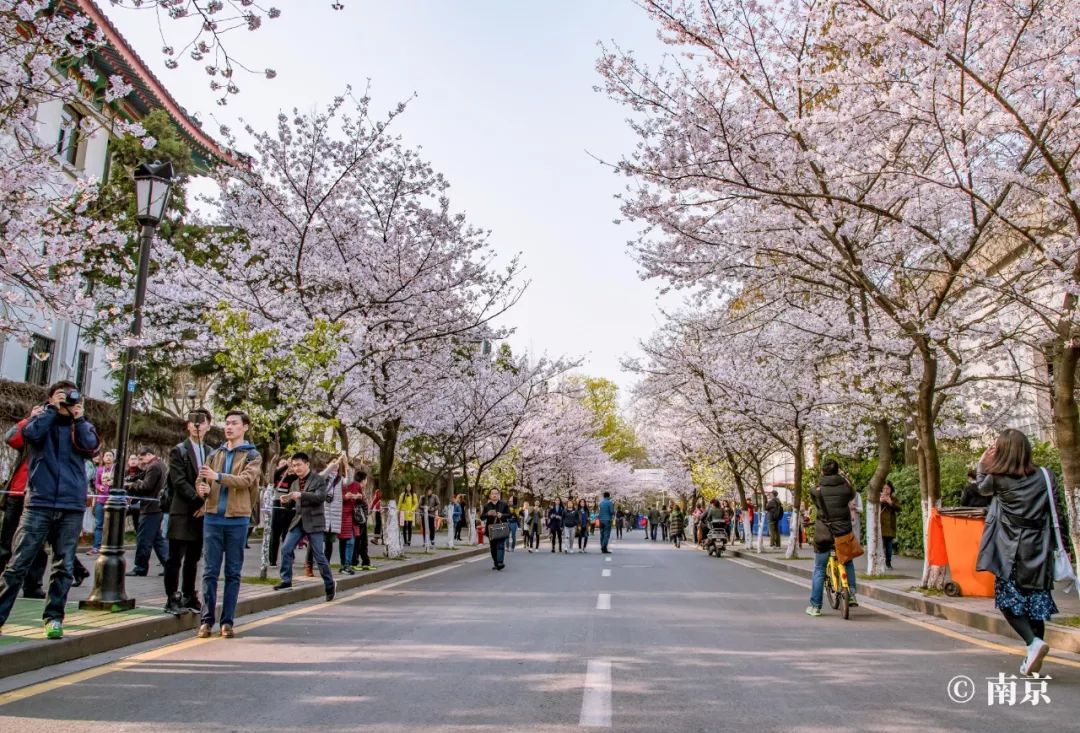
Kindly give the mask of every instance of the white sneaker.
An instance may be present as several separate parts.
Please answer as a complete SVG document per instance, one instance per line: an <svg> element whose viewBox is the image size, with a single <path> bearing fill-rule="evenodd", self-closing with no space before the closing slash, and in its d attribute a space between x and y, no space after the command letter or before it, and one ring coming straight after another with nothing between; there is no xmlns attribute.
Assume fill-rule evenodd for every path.
<svg viewBox="0 0 1080 733"><path fill-rule="evenodd" d="M1037 673L1041 670L1042 663L1049 650L1049 645L1041 639L1037 638L1027 647L1028 651L1024 661L1020 666L1021 675L1025 676Z"/></svg>

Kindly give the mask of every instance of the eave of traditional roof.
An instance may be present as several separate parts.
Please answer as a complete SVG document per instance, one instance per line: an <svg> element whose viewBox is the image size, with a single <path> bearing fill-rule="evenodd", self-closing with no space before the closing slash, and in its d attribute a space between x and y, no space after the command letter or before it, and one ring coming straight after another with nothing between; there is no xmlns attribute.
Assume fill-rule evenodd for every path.
<svg viewBox="0 0 1080 733"><path fill-rule="evenodd" d="M94 52L94 61L105 75L119 74L132 87L132 91L125 100L132 109L134 119L138 119L156 108L164 109L177 126L182 136L192 149L195 161L199 168L207 169L216 163L236 164L236 155L220 146L214 139L204 132L200 126L174 98L104 13L94 0L64 0L65 4L86 17L104 34L107 44Z"/></svg>

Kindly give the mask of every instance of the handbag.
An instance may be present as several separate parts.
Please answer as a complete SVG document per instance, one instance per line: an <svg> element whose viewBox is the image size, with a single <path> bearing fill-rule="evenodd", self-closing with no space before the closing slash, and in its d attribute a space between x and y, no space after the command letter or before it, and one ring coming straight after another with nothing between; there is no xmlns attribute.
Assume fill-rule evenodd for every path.
<svg viewBox="0 0 1080 733"><path fill-rule="evenodd" d="M356 526L367 525L367 514L362 504L356 503L353 508L353 521Z"/></svg>
<svg viewBox="0 0 1080 733"><path fill-rule="evenodd" d="M489 525L487 532L490 540L497 540L506 539L510 536L509 524L505 522L496 522Z"/></svg>
<svg viewBox="0 0 1080 733"><path fill-rule="evenodd" d="M850 561L865 554L865 552L858 538L852 531L841 535L833 535L834 544L837 557L840 563L845 564ZM821 499L821 508L825 514L826 520L826 525L831 524L831 520L827 508L827 503L823 494L819 492ZM828 531L832 532L831 525Z"/></svg>
<svg viewBox="0 0 1080 733"><path fill-rule="evenodd" d="M1052 485L1047 468L1041 468L1047 489L1056 543L1056 547L1053 554L1054 564L1054 581L1064 583L1063 592L1069 592L1078 585L1077 577L1063 542L1056 507L1056 500L1052 489Z"/></svg>

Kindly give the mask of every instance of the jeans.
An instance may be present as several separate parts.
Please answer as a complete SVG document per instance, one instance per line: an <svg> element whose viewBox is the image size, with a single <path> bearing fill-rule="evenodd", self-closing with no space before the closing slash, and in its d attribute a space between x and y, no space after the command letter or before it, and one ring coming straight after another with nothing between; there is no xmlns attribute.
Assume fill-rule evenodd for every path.
<svg viewBox="0 0 1080 733"><path fill-rule="evenodd" d="M615 530L616 528L616 538L621 539L623 534L623 524L621 521L616 523ZM602 547L606 547L606 543L603 538L603 524L601 525L602 539Z"/></svg>
<svg viewBox="0 0 1080 733"><path fill-rule="evenodd" d="M885 556L886 566L891 567L893 552L894 537L882 537L883 548Z"/></svg>
<svg viewBox="0 0 1080 733"><path fill-rule="evenodd" d="M810 604L820 609L822 605L825 579L826 569L831 552L815 552L815 559L810 600ZM844 566L847 574L849 588L853 594L856 590L856 574L853 560L849 560Z"/></svg>
<svg viewBox="0 0 1080 733"><path fill-rule="evenodd" d="M658 525L654 523L649 523L649 527L650 537L652 541L656 541L657 535Z"/></svg>
<svg viewBox="0 0 1080 733"><path fill-rule="evenodd" d="M23 513L14 538L14 551L12 561L3 574L0 584L0 627L7 620L26 576L33 562L46 543L52 546L53 562L46 604L42 618L47 621L64 619L64 609L68 593L73 581L73 568L77 543L82 529L83 511L68 511L28 507Z"/></svg>
<svg viewBox="0 0 1080 733"><path fill-rule="evenodd" d="M13 546L24 508L24 496L8 496L3 509L0 527L0 574L7 567L13 556ZM48 564L48 556L43 546L34 559L23 580L23 591L37 591L41 589L46 568Z"/></svg>
<svg viewBox="0 0 1080 733"><path fill-rule="evenodd" d="M513 552L517 543L516 541L518 529L518 524L515 520L508 523L510 533L509 542L510 544L509 551Z"/></svg>
<svg viewBox="0 0 1080 733"><path fill-rule="evenodd" d="M334 581L330 566L324 552L324 544L325 536L323 532L308 533L304 531L301 525L297 525L287 534L282 550L282 558L280 566L280 577L283 583L292 583L293 567L296 546L304 537L308 537L308 546L312 550L314 562L318 567L327 592L334 587Z"/></svg>
<svg viewBox="0 0 1080 733"><path fill-rule="evenodd" d="M202 581L203 605L201 622L213 626L215 618L218 579L224 558L225 570L225 583L220 620L221 624L233 624L240 587L244 553L244 547L249 521L248 517L241 522L216 520L213 516L204 519L204 557L205 563Z"/></svg>
<svg viewBox="0 0 1080 733"><path fill-rule="evenodd" d="M179 589L184 599L190 599L195 597L195 583L197 576L198 564L202 555L203 541L201 537L195 541L182 540L169 540L169 556L165 566L165 573L164 584L167 597L173 597Z"/></svg>
<svg viewBox="0 0 1080 733"><path fill-rule="evenodd" d="M556 542L558 542L559 551L562 552L562 534L561 530L557 528L550 529L550 533L552 552L555 552Z"/></svg>
<svg viewBox="0 0 1080 733"><path fill-rule="evenodd" d="M136 549L133 570L136 574L143 575L148 574L151 551L155 553L159 562L165 567L168 559L168 546L162 532L162 522L163 516L161 512L142 513L136 534Z"/></svg>
<svg viewBox="0 0 1080 733"><path fill-rule="evenodd" d="M610 521L601 521L600 525L601 543L601 551L607 551L612 529Z"/></svg>
<svg viewBox="0 0 1080 733"><path fill-rule="evenodd" d="M351 536L347 538L343 536L339 536L340 554L342 561L342 568L352 566L352 560L355 543L355 538Z"/></svg>
<svg viewBox="0 0 1080 733"><path fill-rule="evenodd" d="M92 549L100 550L103 537L103 529L105 513L105 505L101 503L95 502L93 510L95 521Z"/></svg>
<svg viewBox="0 0 1080 733"><path fill-rule="evenodd" d="M495 566L500 566L504 564L506 539L500 539L490 541L490 550L493 562Z"/></svg>
<svg viewBox="0 0 1080 733"><path fill-rule="evenodd" d="M563 526L563 544L568 552L572 552L574 545L574 537L578 527L569 527Z"/></svg>

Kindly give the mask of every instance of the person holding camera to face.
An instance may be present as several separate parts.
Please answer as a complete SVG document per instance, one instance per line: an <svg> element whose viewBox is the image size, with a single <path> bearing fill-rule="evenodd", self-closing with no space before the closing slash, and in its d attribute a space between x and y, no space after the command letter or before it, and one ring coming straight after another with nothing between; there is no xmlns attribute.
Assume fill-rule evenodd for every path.
<svg viewBox="0 0 1080 733"><path fill-rule="evenodd" d="M62 639L65 603L72 583L76 548L81 530L87 495L85 461L97 452L100 442L94 427L83 415L82 395L73 382L61 381L49 387L47 404L35 408L21 433L29 452L28 478L24 509L16 535L13 559L0 580L0 628L6 622L34 558L48 541L52 547L53 563L44 615L46 638Z"/></svg>

